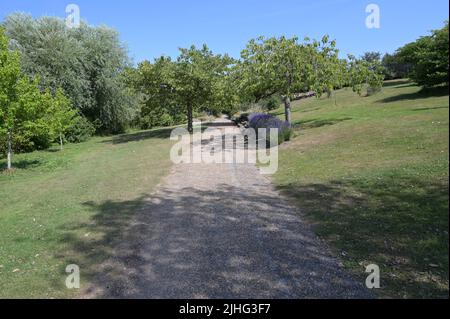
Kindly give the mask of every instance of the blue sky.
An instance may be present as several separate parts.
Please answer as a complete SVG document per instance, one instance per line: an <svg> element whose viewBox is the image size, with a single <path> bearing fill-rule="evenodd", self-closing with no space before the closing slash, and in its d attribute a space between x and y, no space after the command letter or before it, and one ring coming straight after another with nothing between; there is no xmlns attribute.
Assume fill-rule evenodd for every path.
<svg viewBox="0 0 450 319"><path fill-rule="evenodd" d="M65 17L65 6L70 3L78 4L82 18L92 25L105 24L118 30L122 41L127 45L130 55L135 62L156 57L163 54L176 57L179 47L186 47L192 44L200 45L205 42L215 53L228 53L236 58L248 40L259 35L276 36L280 35L319 38L326 33L336 40L342 57L349 53L359 55L367 51L391 52L400 46L415 39L433 29L440 28L448 17L449 5L447 0L430 0L426 1L410 0L309 0L230 0L226 1L202 0L183 1L179 0L74 0L70 1L54 0L0 0L0 20L12 12L20 11L29 13L36 17L47 15ZM381 15L381 25L379 29L368 29L365 25L366 16L365 7L372 2L379 6Z"/></svg>

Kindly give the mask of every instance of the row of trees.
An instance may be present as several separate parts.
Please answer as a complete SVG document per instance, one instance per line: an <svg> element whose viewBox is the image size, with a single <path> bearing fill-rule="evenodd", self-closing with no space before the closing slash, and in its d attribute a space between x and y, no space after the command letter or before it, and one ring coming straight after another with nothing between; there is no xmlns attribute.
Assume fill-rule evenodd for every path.
<svg viewBox="0 0 450 319"><path fill-rule="evenodd" d="M234 60L228 56L216 55L205 45L199 49L194 46L188 49L180 49L180 54L174 62L168 57L162 57L155 59L154 64L147 61L140 63L137 69L129 73L129 82L132 83L137 93L141 95L142 106L140 119L142 124L148 127L153 125L158 120L168 118L167 122L182 122L187 119L189 132L193 131L192 122L195 111L202 110L217 113L224 111L232 104L233 98L232 90L230 90L228 79Z"/></svg>
<svg viewBox="0 0 450 319"><path fill-rule="evenodd" d="M364 85L374 88L381 87L382 79L379 61L350 57L346 59L339 59L336 43L325 36L319 41L286 37L274 38L259 37L248 42L239 59L213 53L207 46L181 49L178 57L174 59L163 56L151 62L145 61L133 68L124 46L119 41L117 32L104 26L93 27L81 22L80 27L69 29L61 18L47 17L36 19L24 14L12 14L1 23L1 75L0 152L11 155L11 151L27 151L46 148L54 141L79 141L93 133L121 133L130 125L137 125L143 128L183 123L187 121L189 132L193 130L192 123L196 112L221 113L233 114L245 105L263 100L276 105L275 96L284 99L286 119L290 123L290 102L295 94L312 90L319 96L326 92L330 97L334 89L349 85L361 95Z"/></svg>
<svg viewBox="0 0 450 319"><path fill-rule="evenodd" d="M387 53L381 59L381 54L377 52L370 52L365 54L364 60L376 61L380 63L386 79L409 78L418 84L425 87L430 87L438 85L448 85L449 71L449 30L448 21L446 21L443 28L436 30L432 30L430 35L421 37L415 41L407 44L401 47L391 54Z"/></svg>
<svg viewBox="0 0 450 319"><path fill-rule="evenodd" d="M383 77L378 63L349 57L349 60L339 58L335 43L325 36L319 41L313 41L307 38L302 43L295 37L266 38L262 37L251 40L241 54L241 59L237 60L225 55L214 55L206 45L199 49L194 46L188 49L181 49L178 58L173 61L164 55L153 62L145 61L139 64L137 68L129 73L129 81L141 97L142 105L140 118L142 127L151 127L154 123L169 122L173 124L186 118L188 123L188 130L192 132L192 120L194 111L204 111L233 114L244 104L263 100L273 96L281 95L284 101L286 122L291 122L291 99L297 93L312 90L319 96L326 92L330 95L335 88L350 86L361 95L364 84L376 88L381 87ZM186 116L180 117L180 110Z"/></svg>
<svg viewBox="0 0 450 319"><path fill-rule="evenodd" d="M449 85L449 26L447 20L444 27L438 30L433 30L429 36L424 36L413 42L402 47L397 50L396 55L401 64L408 66L408 76L417 83L425 87L429 87L439 85Z"/></svg>

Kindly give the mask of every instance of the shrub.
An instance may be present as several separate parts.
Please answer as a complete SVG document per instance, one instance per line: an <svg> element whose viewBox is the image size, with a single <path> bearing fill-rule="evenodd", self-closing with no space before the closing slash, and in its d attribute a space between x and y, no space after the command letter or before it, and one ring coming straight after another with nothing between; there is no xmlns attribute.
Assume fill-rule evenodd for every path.
<svg viewBox="0 0 450 319"><path fill-rule="evenodd" d="M78 143L83 142L87 140L92 136L93 136L96 130L95 126L84 117L79 115L75 120L74 125L70 128L68 130L65 135L65 139L69 142L74 143Z"/></svg>
<svg viewBox="0 0 450 319"><path fill-rule="evenodd" d="M269 111L277 109L280 105L282 101L281 102L281 97L276 95L272 95L272 96L266 99L261 102L263 107L267 110Z"/></svg>
<svg viewBox="0 0 450 319"><path fill-rule="evenodd" d="M261 113L253 113L248 116L249 123L249 127L253 128L258 134L258 129L263 128L267 129L266 134L266 139L268 143L270 140L270 128L278 128L278 144L280 144L291 139L293 132L291 125L287 122L281 120L273 115Z"/></svg>
<svg viewBox="0 0 450 319"><path fill-rule="evenodd" d="M150 129L156 127L163 127L177 125L183 123L185 120L185 114L178 115L180 114L170 114L168 111L157 108L149 110L147 109L142 109L140 114L137 119L138 125L141 129Z"/></svg>
<svg viewBox="0 0 450 319"><path fill-rule="evenodd" d="M159 121L160 126L172 126L174 124L174 120L173 120L172 116L166 113L164 113L161 117Z"/></svg>

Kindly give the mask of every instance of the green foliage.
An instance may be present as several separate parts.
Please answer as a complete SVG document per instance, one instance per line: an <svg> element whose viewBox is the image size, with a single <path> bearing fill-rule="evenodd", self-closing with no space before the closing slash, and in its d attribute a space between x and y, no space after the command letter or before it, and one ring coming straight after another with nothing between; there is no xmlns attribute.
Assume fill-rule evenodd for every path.
<svg viewBox="0 0 450 319"><path fill-rule="evenodd" d="M312 75L312 68L311 63L307 63L307 59L311 58L307 53L312 51L309 46L299 44L296 37L289 39L284 37L276 38L270 38L258 37L260 38L250 40L245 48L241 53L242 60L240 64L241 70L241 87L244 92L255 101L259 101L276 93L288 95L294 92L304 89L310 82Z"/></svg>
<svg viewBox="0 0 450 319"><path fill-rule="evenodd" d="M135 114L136 102L125 85L121 75L124 69L130 64L126 51L120 42L116 31L105 27L93 27L81 22L80 28L67 29L64 20L53 17L44 17L34 20L31 16L23 14L12 14L6 18L3 24L13 47L21 52L22 58L22 70L31 77L40 76L40 89L50 88L51 92L56 92L57 88L61 87L77 109L91 121L100 120L99 131L115 133L123 131Z"/></svg>
<svg viewBox="0 0 450 319"><path fill-rule="evenodd" d="M384 75L386 80L405 78L408 77L409 71L411 65L402 61L398 53L389 54L388 53L384 55L381 63L384 69Z"/></svg>
<svg viewBox="0 0 450 319"><path fill-rule="evenodd" d="M379 52L365 52L361 58L362 60L367 62L370 63L377 63L381 61L381 53Z"/></svg>
<svg viewBox="0 0 450 319"><path fill-rule="evenodd" d="M241 52L240 73L242 96L258 101L276 94L283 95L285 102L285 111L286 121L290 122L290 101L295 93L313 90L320 96L323 92L332 90L341 80L340 73L335 72L339 69L338 51L335 47L335 41L329 41L328 36L324 36L320 41L312 41L306 37L304 43L299 43L297 37L287 38L283 36L279 38L268 38L260 37L249 41L245 49Z"/></svg>
<svg viewBox="0 0 450 319"><path fill-rule="evenodd" d="M0 150L3 153L9 153L10 148L17 150L28 150L38 148L44 148L49 145L49 140L51 136L47 120L48 113L46 112L49 101L49 96L40 92L37 80L31 81L20 73L20 57L18 52L8 50L8 39L4 34L3 29L0 29L0 139L1 143Z"/></svg>
<svg viewBox="0 0 450 319"><path fill-rule="evenodd" d="M278 108L280 105L282 101L282 98L278 95L273 95L268 98L262 101L261 101L264 108L268 111L270 111Z"/></svg>
<svg viewBox="0 0 450 319"><path fill-rule="evenodd" d="M171 80L173 73L174 64L170 58L160 57L153 64L147 61L141 62L136 70L131 70L128 76L130 84L133 86L136 92L140 97L140 110L135 123L142 129L147 129L159 126L166 126L178 124L185 120L185 115L179 107L178 109L177 101L174 96L173 88L171 84Z"/></svg>
<svg viewBox="0 0 450 319"><path fill-rule="evenodd" d="M76 111L72 109L70 101L64 94L61 89L57 89L53 96L48 89L42 93L39 84L39 77L32 80L22 74L20 68L20 53L8 50L8 39L0 28L0 153L10 153L10 149L17 152L29 151L48 148L57 136L62 136L68 128L72 126L72 121L76 115Z"/></svg>
<svg viewBox="0 0 450 319"><path fill-rule="evenodd" d="M348 73L348 77L349 85L352 87L353 91L360 95L362 94L362 90L367 86L367 95L371 95L375 93L380 91L384 80L383 69L379 60L375 60L373 59L369 61L363 58L362 59L358 59L351 55L349 55Z"/></svg>
<svg viewBox="0 0 450 319"><path fill-rule="evenodd" d="M420 38L414 42L408 44L397 50L397 54L403 63L410 64L411 68L409 75L410 78L420 85L427 87L444 84L448 86L449 82L449 26L447 20L444 27L438 30L433 30L430 36L425 36Z"/></svg>
<svg viewBox="0 0 450 319"><path fill-rule="evenodd" d="M65 133L65 140L71 143L78 143L86 141L95 134L96 129L94 125L83 116L76 116L73 121L71 126Z"/></svg>
<svg viewBox="0 0 450 319"><path fill-rule="evenodd" d="M8 50L8 39L4 34L3 28L0 28L0 134L6 134L10 130L11 130L14 124L15 118L18 114L17 105L18 94L17 89L17 84L21 76L20 71L20 57L18 52L13 52Z"/></svg>
<svg viewBox="0 0 450 319"><path fill-rule="evenodd" d="M214 55L210 49L204 44L200 50L193 46L188 49L182 48L173 69L173 77L170 82L178 104L186 111L188 122L188 130L192 133L192 118L194 110L216 109L228 94L224 89L226 82L222 82L222 77L226 75L228 70L229 65L233 60L227 56Z"/></svg>
<svg viewBox="0 0 450 319"><path fill-rule="evenodd" d="M58 88L55 95L49 108L50 116L49 121L54 135L59 137L59 141L62 149L63 138L65 134L75 123L78 116L77 111L72 108L71 101L63 93L62 89Z"/></svg>
<svg viewBox="0 0 450 319"><path fill-rule="evenodd" d="M232 87L229 86L230 82L226 79L232 59L227 56L214 55L205 44L200 50L193 46L188 49L180 49L180 54L176 61L164 56L157 59L152 63L145 61L139 65L136 71L130 72L128 76L136 91L140 94L141 104L139 123L141 127L146 128L177 124L188 118L188 127L191 131L194 112L199 111L205 111L217 113L225 110L229 110L235 105Z"/></svg>

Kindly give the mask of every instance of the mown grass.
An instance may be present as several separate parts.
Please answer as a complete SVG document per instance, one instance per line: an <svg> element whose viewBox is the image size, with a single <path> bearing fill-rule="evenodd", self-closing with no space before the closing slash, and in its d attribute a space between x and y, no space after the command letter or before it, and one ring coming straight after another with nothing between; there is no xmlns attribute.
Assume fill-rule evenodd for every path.
<svg viewBox="0 0 450 319"><path fill-rule="evenodd" d="M348 269L364 280L366 264L377 263L381 270L381 289L377 290L380 297L403 298L423 298L448 297L448 214L449 112L448 88L442 88L424 92L420 88L405 80L387 82L381 93L368 97L359 97L348 89L338 91L335 99L320 98L297 101L293 104L293 119L296 125L295 136L291 142L281 146L279 168L274 180L277 186L294 201L307 217L319 235L329 241ZM282 108L274 112L282 117Z"/></svg>
<svg viewBox="0 0 450 319"><path fill-rule="evenodd" d="M12 173L4 171L5 163L4 159L0 160L0 298L37 298L74 297L78 292L65 288L65 267L72 263L79 264L81 271L81 285L84 286L97 266L111 255L115 242L120 240L121 233L142 201L133 199L142 198L151 192L163 176L169 172L171 165L169 155L170 143L167 138L171 130L165 129L130 133L114 137L97 137L85 143L67 145L62 152L58 148L26 154L18 154L13 157L13 164L16 169Z"/></svg>

